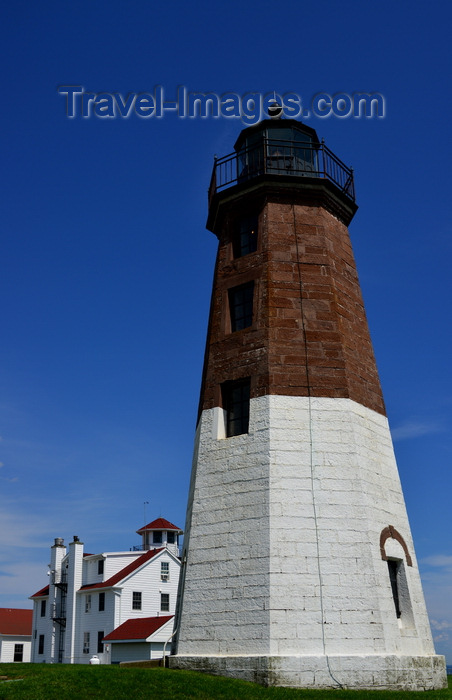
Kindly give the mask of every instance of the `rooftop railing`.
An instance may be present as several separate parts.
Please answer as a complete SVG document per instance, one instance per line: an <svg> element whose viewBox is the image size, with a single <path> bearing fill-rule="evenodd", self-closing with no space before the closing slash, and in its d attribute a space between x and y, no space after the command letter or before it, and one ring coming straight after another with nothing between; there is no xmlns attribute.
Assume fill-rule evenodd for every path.
<svg viewBox="0 0 452 700"><path fill-rule="evenodd" d="M134 545L128 549L131 551L136 552L141 551L148 551L152 549L157 549L161 548L166 547L172 552L179 556L179 548L178 544L174 543L170 543L166 542L160 543L155 543L144 545L142 544L138 545Z"/></svg>
<svg viewBox="0 0 452 700"><path fill-rule="evenodd" d="M244 183L262 175L291 176L297 178L317 178L329 180L354 203L355 199L353 170L349 168L322 143L313 143L298 141L286 141L263 138L261 142L252 147L245 148L215 160L209 190L209 204L215 194L235 185Z"/></svg>

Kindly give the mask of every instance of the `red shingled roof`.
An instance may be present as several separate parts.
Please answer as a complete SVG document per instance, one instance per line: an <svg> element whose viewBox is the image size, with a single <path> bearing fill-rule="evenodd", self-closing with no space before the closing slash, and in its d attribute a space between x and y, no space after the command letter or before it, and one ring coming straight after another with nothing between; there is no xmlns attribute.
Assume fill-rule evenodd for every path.
<svg viewBox="0 0 452 700"><path fill-rule="evenodd" d="M176 531L180 533L184 532L181 529L165 519L160 517L139 529L137 532L139 534L147 530L169 530Z"/></svg>
<svg viewBox="0 0 452 700"><path fill-rule="evenodd" d="M32 632L32 619L33 611L26 609L20 609L0 608L0 635L8 635L31 636Z"/></svg>
<svg viewBox="0 0 452 700"><path fill-rule="evenodd" d="M125 640L144 640L154 633L166 623L174 617L174 615L166 616L143 618L133 618L128 620L104 637L103 642Z"/></svg>
<svg viewBox="0 0 452 700"><path fill-rule="evenodd" d="M31 598L47 596L49 595L49 584L31 596L29 597Z"/></svg>
<svg viewBox="0 0 452 700"><path fill-rule="evenodd" d="M150 550L136 559L111 577L106 581L94 584L87 584L82 586L80 590L94 589L111 587L117 584L156 555L156 554L160 552L165 548L160 548L158 549Z"/></svg>

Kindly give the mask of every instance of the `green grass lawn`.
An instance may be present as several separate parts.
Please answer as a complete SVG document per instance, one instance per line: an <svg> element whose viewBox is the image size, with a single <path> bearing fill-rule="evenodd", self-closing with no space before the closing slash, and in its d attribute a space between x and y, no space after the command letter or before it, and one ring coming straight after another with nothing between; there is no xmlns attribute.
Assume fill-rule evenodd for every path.
<svg viewBox="0 0 452 700"><path fill-rule="evenodd" d="M190 699L205 700L326 700L333 695L340 696L345 700L389 700L396 697L401 700L452 700L452 676L449 676L449 688L445 690L428 691L423 694L411 692L326 690L298 690L283 688L266 688L247 682L210 676L193 672L164 669L122 668L114 666L22 664L0 664L0 676L8 676L9 682L0 681L0 699L49 700L182 700Z"/></svg>

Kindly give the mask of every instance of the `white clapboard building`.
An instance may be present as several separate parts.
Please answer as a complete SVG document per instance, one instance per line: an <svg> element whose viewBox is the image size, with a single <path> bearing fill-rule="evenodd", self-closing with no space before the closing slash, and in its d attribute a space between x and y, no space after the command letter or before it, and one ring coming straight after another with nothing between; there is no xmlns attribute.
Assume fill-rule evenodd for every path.
<svg viewBox="0 0 452 700"><path fill-rule="evenodd" d="M32 611L27 609L7 608L0 608L0 663L29 662L30 660L32 620Z"/></svg>
<svg viewBox="0 0 452 700"><path fill-rule="evenodd" d="M165 644L172 635L175 606L180 567L179 540L182 530L163 518L158 518L136 532L142 536L142 543L129 551L109 552L90 554L84 552L84 545L76 535L67 549L62 538L56 538L51 550L49 570L49 584L30 597L34 601L31 662L64 663L89 663L95 656L103 664L162 657Z"/></svg>

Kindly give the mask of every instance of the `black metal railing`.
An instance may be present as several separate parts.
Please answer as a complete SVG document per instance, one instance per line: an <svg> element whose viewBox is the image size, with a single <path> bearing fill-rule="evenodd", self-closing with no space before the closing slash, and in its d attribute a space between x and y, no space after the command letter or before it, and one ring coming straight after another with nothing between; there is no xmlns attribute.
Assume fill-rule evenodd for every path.
<svg viewBox="0 0 452 700"><path fill-rule="evenodd" d="M133 552L140 551L148 551L155 548L162 548L166 546L170 549L174 548L174 551L179 551L180 547L175 543L170 543L166 542L160 543L155 543L143 545L143 544L138 545L134 545L129 547L129 551Z"/></svg>
<svg viewBox="0 0 452 700"><path fill-rule="evenodd" d="M52 582L55 586L60 588L63 589L67 589L67 572L66 570L62 571L52 571Z"/></svg>
<svg viewBox="0 0 452 700"><path fill-rule="evenodd" d="M64 626L66 623L66 607L64 601L52 604L51 613L51 618L56 622Z"/></svg>
<svg viewBox="0 0 452 700"><path fill-rule="evenodd" d="M355 201L353 170L349 168L322 143L313 143L298 141L286 141L270 139L264 139L259 144L249 148L244 148L239 151L220 158L215 159L209 190L209 204L216 193L233 186L250 180L261 175L276 175L327 179L336 185L351 201Z"/></svg>

